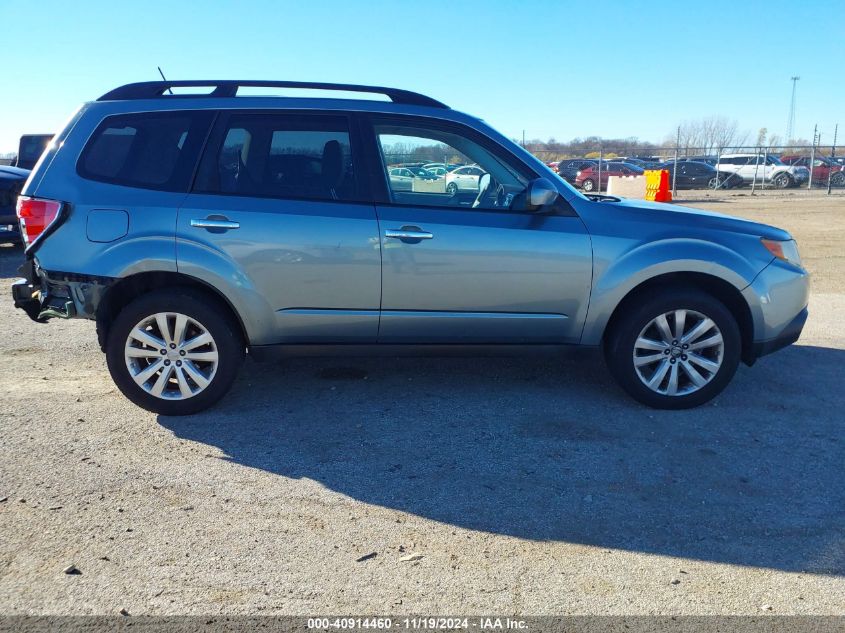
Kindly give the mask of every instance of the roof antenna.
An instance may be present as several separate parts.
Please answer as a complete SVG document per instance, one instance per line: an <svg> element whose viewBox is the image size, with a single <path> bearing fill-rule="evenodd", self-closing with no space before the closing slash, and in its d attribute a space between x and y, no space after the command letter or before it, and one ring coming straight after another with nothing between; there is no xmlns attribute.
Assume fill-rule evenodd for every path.
<svg viewBox="0 0 845 633"><path fill-rule="evenodd" d="M164 81L167 81L160 67L161 66L157 66L158 71ZM173 95L173 92L171 88L168 88L168 92L172 95Z"/></svg>

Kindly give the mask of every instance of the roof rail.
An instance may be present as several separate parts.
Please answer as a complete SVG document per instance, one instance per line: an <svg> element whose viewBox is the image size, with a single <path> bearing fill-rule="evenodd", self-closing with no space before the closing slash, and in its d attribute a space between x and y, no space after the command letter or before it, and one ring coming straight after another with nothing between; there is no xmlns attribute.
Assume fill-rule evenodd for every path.
<svg viewBox="0 0 845 633"><path fill-rule="evenodd" d="M215 87L210 93L197 95L173 95L173 97L201 97L218 98L235 97L239 87L264 87L346 91L379 94L389 97L394 103L434 107L448 109L446 105L427 96L406 90L384 87L349 84L287 81L197 80L179 81L154 81L126 84L101 96L97 101L130 100L162 97L168 89L176 87Z"/></svg>

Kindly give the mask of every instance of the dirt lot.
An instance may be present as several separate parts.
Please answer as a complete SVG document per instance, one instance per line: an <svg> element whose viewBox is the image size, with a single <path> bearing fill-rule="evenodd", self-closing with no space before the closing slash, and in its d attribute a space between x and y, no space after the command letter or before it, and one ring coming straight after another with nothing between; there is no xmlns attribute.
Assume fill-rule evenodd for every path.
<svg viewBox="0 0 845 633"><path fill-rule="evenodd" d="M90 322L32 323L0 297L2 320L0 502L0 613L163 613L422 614L441 613L562 614L845 613L845 371L845 259L845 198L791 193L752 198L747 192L695 204L780 225L792 231L815 278L810 321L799 344L739 371L735 381L715 403L689 412L662 412L641 408L618 391L595 355L576 351L562 359L297 360L263 366L248 362L232 394L213 411L191 418L158 417L131 406L112 386ZM0 247L0 276L7 289L21 250ZM82 575L62 573L72 563Z"/></svg>

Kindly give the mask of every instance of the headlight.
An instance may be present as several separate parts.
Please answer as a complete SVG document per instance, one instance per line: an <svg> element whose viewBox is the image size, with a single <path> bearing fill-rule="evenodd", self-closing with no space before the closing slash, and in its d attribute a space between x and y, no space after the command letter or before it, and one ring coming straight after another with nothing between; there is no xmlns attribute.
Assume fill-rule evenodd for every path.
<svg viewBox="0 0 845 633"><path fill-rule="evenodd" d="M766 249L773 255L781 260L786 261L798 267L802 266L797 244L795 240L789 240L783 241L761 238L761 242Z"/></svg>

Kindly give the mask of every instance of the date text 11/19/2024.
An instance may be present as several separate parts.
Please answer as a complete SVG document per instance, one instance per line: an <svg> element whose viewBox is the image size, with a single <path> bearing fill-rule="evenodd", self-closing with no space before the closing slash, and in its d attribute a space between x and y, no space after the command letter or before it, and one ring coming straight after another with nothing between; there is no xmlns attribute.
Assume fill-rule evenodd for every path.
<svg viewBox="0 0 845 633"><path fill-rule="evenodd" d="M523 620L510 618L488 617L471 618L463 617L408 617L395 620L387 617L357 617L335 618L320 617L307 619L307 628L319 630L427 630L466 630L470 629L485 630L528 630L528 624Z"/></svg>

